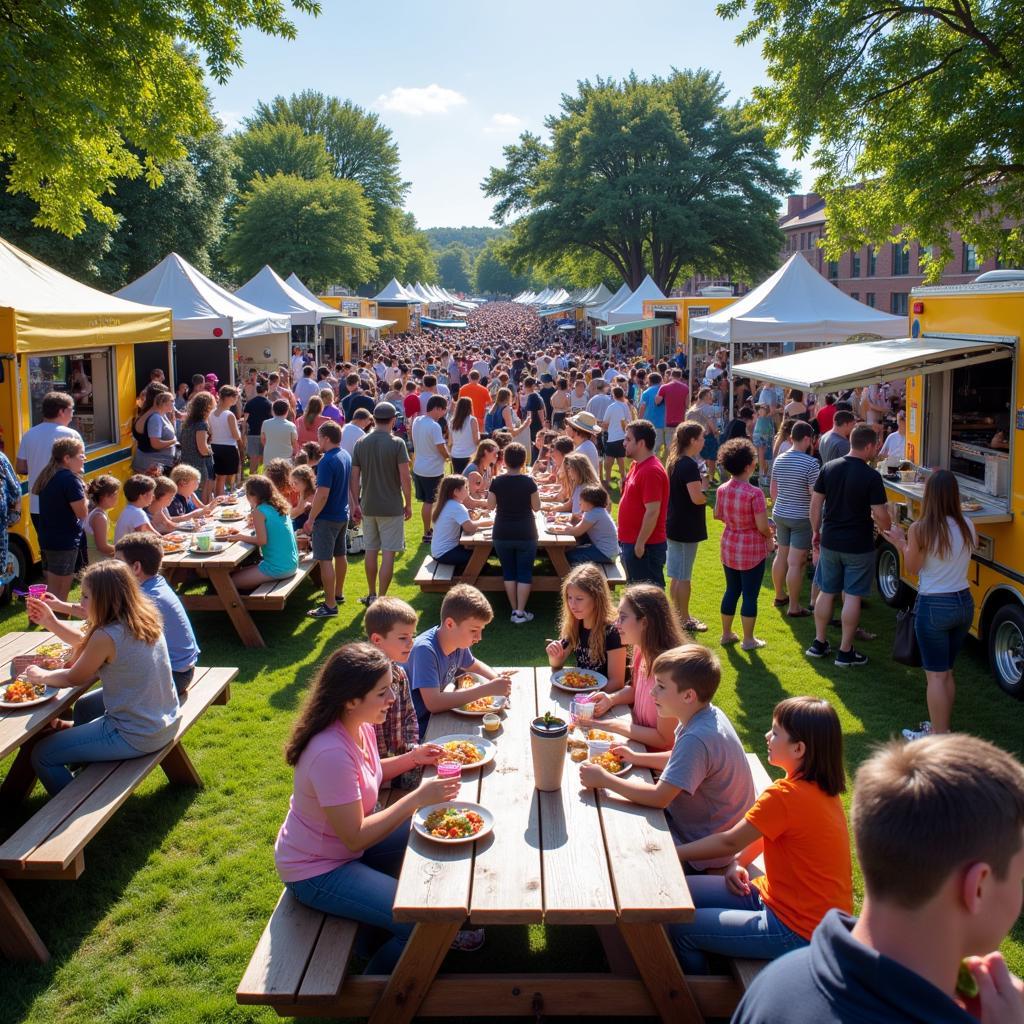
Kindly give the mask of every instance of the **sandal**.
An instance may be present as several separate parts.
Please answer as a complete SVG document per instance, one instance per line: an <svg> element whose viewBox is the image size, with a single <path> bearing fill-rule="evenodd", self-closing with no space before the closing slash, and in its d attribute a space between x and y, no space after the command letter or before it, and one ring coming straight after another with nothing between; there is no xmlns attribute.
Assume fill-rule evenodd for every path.
<svg viewBox="0 0 1024 1024"><path fill-rule="evenodd" d="M730 645L739 642L740 638L737 634L730 634L729 635L725 635L720 638L720 644L723 646Z"/></svg>
<svg viewBox="0 0 1024 1024"><path fill-rule="evenodd" d="M752 644L749 645L745 643L741 644L741 649L745 651L752 651L767 647L767 642L759 638L755 638Z"/></svg>
<svg viewBox="0 0 1024 1024"><path fill-rule="evenodd" d="M807 608L802 607L795 611L787 611L787 617L794 618L801 618L813 616L813 612Z"/></svg>
<svg viewBox="0 0 1024 1024"><path fill-rule="evenodd" d="M708 628L705 623L695 618L691 617L684 623L684 629L694 632L706 632Z"/></svg>
<svg viewBox="0 0 1024 1024"><path fill-rule="evenodd" d="M789 596L781 598L776 598L772 601L775 607L780 608L789 603Z"/></svg>

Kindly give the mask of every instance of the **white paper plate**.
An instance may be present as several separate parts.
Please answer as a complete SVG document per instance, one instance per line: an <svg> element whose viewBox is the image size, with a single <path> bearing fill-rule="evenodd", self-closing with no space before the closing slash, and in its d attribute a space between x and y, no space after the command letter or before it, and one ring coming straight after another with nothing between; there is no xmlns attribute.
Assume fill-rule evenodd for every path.
<svg viewBox="0 0 1024 1024"><path fill-rule="evenodd" d="M214 518L223 523L244 522L247 518L247 513L241 513L237 515L230 515L222 512L220 513L215 513Z"/></svg>
<svg viewBox="0 0 1024 1024"><path fill-rule="evenodd" d="M507 698L499 696L490 696L491 706L482 711L467 710L463 707L457 707L452 709L453 713L471 717L481 717L486 714L491 713L498 713L506 708Z"/></svg>
<svg viewBox="0 0 1024 1024"><path fill-rule="evenodd" d="M188 549L188 553L192 555L204 555L218 553L222 552L230 546L229 542L221 541L211 541L211 546L207 549L203 550L193 544Z"/></svg>
<svg viewBox="0 0 1024 1024"><path fill-rule="evenodd" d="M53 698L60 691L56 688L47 686L44 695L33 700L22 702L10 702L0 699L0 708L15 710L30 708L43 703ZM8 681L0 686L0 697L6 692L6 688L12 681Z"/></svg>
<svg viewBox="0 0 1024 1024"><path fill-rule="evenodd" d="M481 805L472 802L458 801L453 801L449 803L440 803L424 807L417 810L412 819L412 826L415 831L428 840L447 845L457 845L476 841L486 836L493 830L494 822L493 814ZM425 822L428 816L435 811L451 807L460 810L476 811L484 821L481 829L476 835L454 839L441 839L432 835L426 827Z"/></svg>
<svg viewBox="0 0 1024 1024"><path fill-rule="evenodd" d="M440 745L453 741L463 741L473 744L483 755L481 760L470 765L462 765L463 772L474 770L480 768L494 760L496 753L496 747L493 742L483 737L466 734L452 734L426 741Z"/></svg>
<svg viewBox="0 0 1024 1024"><path fill-rule="evenodd" d="M608 683L607 677L600 673L589 669L565 668L552 673L551 682L554 687L563 691L571 693L584 693L593 692L603 689ZM593 677L596 681L594 685L580 688L564 685L561 680L565 674L575 672Z"/></svg>

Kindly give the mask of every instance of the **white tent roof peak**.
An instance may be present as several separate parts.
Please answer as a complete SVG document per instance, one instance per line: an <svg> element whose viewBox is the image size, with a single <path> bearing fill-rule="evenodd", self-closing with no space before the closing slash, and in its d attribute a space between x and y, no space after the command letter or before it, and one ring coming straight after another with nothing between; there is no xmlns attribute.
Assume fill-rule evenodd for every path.
<svg viewBox="0 0 1024 1024"><path fill-rule="evenodd" d="M321 301L318 296L307 287L294 271L284 281L294 290L308 299L317 302ZM338 312L331 307L327 307L332 309L333 312Z"/></svg>
<svg viewBox="0 0 1024 1024"><path fill-rule="evenodd" d="M609 324L624 323L640 320L643 316L643 305L644 301L665 299L665 295L648 274L643 281L629 297L617 306L608 306L606 318Z"/></svg>
<svg viewBox="0 0 1024 1024"><path fill-rule="evenodd" d="M612 294L602 282L592 290L592 293L587 296L585 300L585 305L590 306L600 305L605 303L613 297Z"/></svg>
<svg viewBox="0 0 1024 1024"><path fill-rule="evenodd" d="M865 305L842 292L811 267L801 253L795 253L783 266L760 285L728 306L708 316L690 320L690 334L695 337L720 343L813 341L821 343L840 343L857 334L872 334L887 338L899 337L907 332L907 317L894 316Z"/></svg>
<svg viewBox="0 0 1024 1024"><path fill-rule="evenodd" d="M289 315L293 326L317 324L324 316L338 315L336 310L314 298L310 298L284 281L269 265L265 266L245 284L236 290L235 295L254 305L276 312Z"/></svg>
<svg viewBox="0 0 1024 1024"><path fill-rule="evenodd" d="M390 282L373 298L378 301L407 302L421 302L422 300L417 296L410 296L396 278L392 278Z"/></svg>
<svg viewBox="0 0 1024 1024"><path fill-rule="evenodd" d="M624 282L611 298L588 313L593 319L607 322L609 311L622 303L632 295L632 289Z"/></svg>

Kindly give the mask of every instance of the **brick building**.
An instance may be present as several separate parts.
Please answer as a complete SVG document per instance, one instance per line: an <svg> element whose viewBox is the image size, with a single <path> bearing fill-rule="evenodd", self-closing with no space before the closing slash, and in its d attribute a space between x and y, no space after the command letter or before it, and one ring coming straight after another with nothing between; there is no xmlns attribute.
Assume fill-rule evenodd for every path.
<svg viewBox="0 0 1024 1024"><path fill-rule="evenodd" d="M837 263L826 260L818 242L824 236L826 216L825 201L814 193L788 196L786 214L780 218L780 227L787 238L781 259L786 260L795 252L801 252L811 265L848 295L873 307L899 315L907 315L909 291L923 283L920 262L923 246L915 241L905 246L888 243L875 250L865 246L846 252ZM980 273L1000 267L997 259L980 262L973 246L965 243L959 233L952 232L953 259L944 267L941 282L948 285L971 283Z"/></svg>

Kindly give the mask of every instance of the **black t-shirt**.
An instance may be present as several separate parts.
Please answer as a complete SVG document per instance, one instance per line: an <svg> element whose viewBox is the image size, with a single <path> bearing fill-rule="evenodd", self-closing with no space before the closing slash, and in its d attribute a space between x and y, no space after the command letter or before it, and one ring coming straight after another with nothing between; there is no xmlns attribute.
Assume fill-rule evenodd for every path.
<svg viewBox="0 0 1024 1024"><path fill-rule="evenodd" d="M552 415L551 398L556 389L554 385L544 385L539 390L539 394L544 403L549 420Z"/></svg>
<svg viewBox="0 0 1024 1024"><path fill-rule="evenodd" d="M706 521L706 505L698 505L693 502L688 489L688 484L692 482L701 483L701 476L698 464L692 457L682 456L675 462L670 475L670 486L666 525L666 533L668 538L676 542L693 543L706 540L708 535Z"/></svg>
<svg viewBox="0 0 1024 1024"><path fill-rule="evenodd" d="M819 474L814 486L815 492L826 496L822 520L821 547L848 554L870 553L874 546L874 530L870 506L885 505L887 498L881 475L862 459L849 455L826 463Z"/></svg>
<svg viewBox="0 0 1024 1024"><path fill-rule="evenodd" d="M607 676L608 672L608 653L620 649L624 646L617 628L612 623L605 626L605 658L603 662L594 662L591 658L589 649L590 637L590 630L581 624L579 628L579 640L574 652L577 667L581 669L595 671Z"/></svg>
<svg viewBox="0 0 1024 1024"><path fill-rule="evenodd" d="M494 540L537 540L536 523L530 497L539 490L532 477L519 473L496 476L491 482L489 490L496 498L496 512L492 536Z"/></svg>
<svg viewBox="0 0 1024 1024"><path fill-rule="evenodd" d="M351 392L341 401L341 406L346 422L351 422L355 412L360 408L364 408L372 413L374 406L374 400L368 396L357 392Z"/></svg>
<svg viewBox="0 0 1024 1024"><path fill-rule="evenodd" d="M247 435L252 436L259 436L264 422L272 417L272 405L264 395L255 395L245 405L245 412L247 416Z"/></svg>
<svg viewBox="0 0 1024 1024"><path fill-rule="evenodd" d="M69 551L79 547L83 530L82 523L71 507L71 503L83 500L86 496L85 486L82 480L67 468L60 468L43 489L39 496L39 538L41 549L53 551Z"/></svg>
<svg viewBox="0 0 1024 1024"><path fill-rule="evenodd" d="M528 395L524 404L524 412L530 415L530 428L531 438L534 438L542 427L542 422L541 413L544 408L544 401L538 393L533 392Z"/></svg>
<svg viewBox="0 0 1024 1024"><path fill-rule="evenodd" d="M737 417L728 423L723 441L726 441L739 438L748 438L747 423L744 419Z"/></svg>

